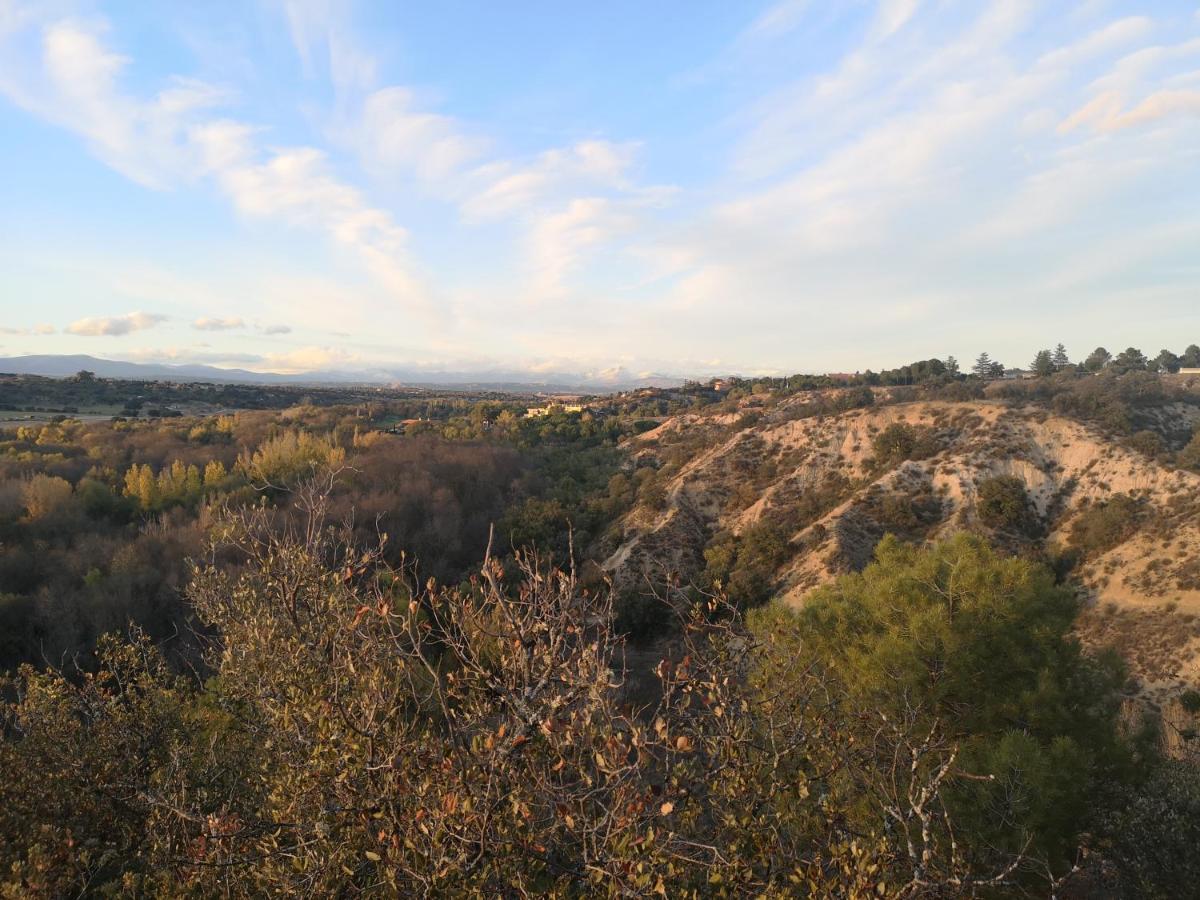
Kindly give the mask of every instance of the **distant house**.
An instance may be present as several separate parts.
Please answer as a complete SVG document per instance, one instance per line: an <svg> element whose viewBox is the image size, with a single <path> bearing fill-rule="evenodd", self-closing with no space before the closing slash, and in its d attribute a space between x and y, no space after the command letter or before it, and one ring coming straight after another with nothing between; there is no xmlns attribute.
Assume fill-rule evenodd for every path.
<svg viewBox="0 0 1200 900"><path fill-rule="evenodd" d="M534 418L547 416L554 412L578 413L583 411L584 406L579 404L551 404L543 406L527 408L524 418Z"/></svg>
<svg viewBox="0 0 1200 900"><path fill-rule="evenodd" d="M1184 367L1179 370L1177 374L1182 375L1200 376L1200 367Z"/></svg>

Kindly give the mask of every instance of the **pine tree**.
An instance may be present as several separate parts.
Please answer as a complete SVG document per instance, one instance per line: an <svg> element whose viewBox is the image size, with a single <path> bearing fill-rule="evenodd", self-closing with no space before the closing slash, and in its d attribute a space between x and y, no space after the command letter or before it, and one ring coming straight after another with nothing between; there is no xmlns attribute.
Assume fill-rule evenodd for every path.
<svg viewBox="0 0 1200 900"><path fill-rule="evenodd" d="M1098 347L1088 356L1084 363L1084 367L1087 371L1094 372L1098 372L1105 368L1110 362L1112 358L1111 354L1103 347Z"/></svg>
<svg viewBox="0 0 1200 900"><path fill-rule="evenodd" d="M1055 348L1053 353L1052 360L1053 364L1058 371L1062 371L1070 365L1070 360L1065 345L1060 342Z"/></svg>
<svg viewBox="0 0 1200 900"><path fill-rule="evenodd" d="M1046 377L1052 375L1057 370L1053 360L1053 353L1049 350L1041 350L1036 355L1031 365L1032 371L1040 377Z"/></svg>
<svg viewBox="0 0 1200 900"><path fill-rule="evenodd" d="M946 372L952 376L958 376L960 373L959 363L953 355L947 357L944 364Z"/></svg>
<svg viewBox="0 0 1200 900"><path fill-rule="evenodd" d="M988 353L983 351L978 357L972 369L973 373L982 378L992 378L993 364Z"/></svg>

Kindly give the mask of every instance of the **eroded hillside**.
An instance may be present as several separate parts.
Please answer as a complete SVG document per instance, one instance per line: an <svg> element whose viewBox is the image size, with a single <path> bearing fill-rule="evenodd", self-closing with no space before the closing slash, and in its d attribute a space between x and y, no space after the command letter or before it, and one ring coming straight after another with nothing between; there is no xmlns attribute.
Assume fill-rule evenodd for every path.
<svg viewBox="0 0 1200 900"><path fill-rule="evenodd" d="M918 543L961 529L979 530L1015 552L1039 555L1081 584L1088 598L1079 628L1085 641L1118 645L1144 688L1153 694L1200 681L1200 474L1176 467L1144 439L1119 441L1099 427L1035 406L993 400L888 402L888 396L859 394L831 406L827 396L799 395L763 409L754 398L721 415L678 415L628 442L634 470L646 484L635 507L623 518L604 565L620 588L631 592L671 571L696 584L714 583L798 605L813 587L866 564L885 532ZM1172 403L1138 411L1142 421L1152 423L1161 448L1189 433L1200 420L1200 406Z"/></svg>

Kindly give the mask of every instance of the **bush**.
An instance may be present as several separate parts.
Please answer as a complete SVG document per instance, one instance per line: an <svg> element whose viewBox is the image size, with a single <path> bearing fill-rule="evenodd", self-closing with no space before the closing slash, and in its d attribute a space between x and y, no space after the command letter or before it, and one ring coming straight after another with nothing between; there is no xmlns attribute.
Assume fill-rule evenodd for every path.
<svg viewBox="0 0 1200 900"><path fill-rule="evenodd" d="M1038 520L1023 481L1015 476L995 476L982 480L978 486L977 510L981 521L988 526L1032 535L1038 531Z"/></svg>
<svg viewBox="0 0 1200 900"><path fill-rule="evenodd" d="M1141 782L1121 787L1117 799L1101 816L1096 826L1095 849L1118 867L1126 896L1162 900L1195 896L1200 880L1200 770L1195 760L1163 760L1153 767L1149 776Z"/></svg>
<svg viewBox="0 0 1200 900"><path fill-rule="evenodd" d="M1177 462L1179 466L1196 471L1200 471L1200 429L1197 429L1190 441L1179 453L1177 457Z"/></svg>
<svg viewBox="0 0 1200 900"><path fill-rule="evenodd" d="M999 557L978 536L961 535L923 551L887 537L878 545L876 562L810 594L796 619L790 648L837 677L850 694L901 719L911 716L946 724L972 770L996 774L996 780L959 783L947 798L965 833L973 827L976 840L1017 851L1028 833L1043 853L1064 864L1087 817L1089 793L1108 780L1124 755L1115 731L1122 671L1110 662L1095 662L1083 656L1071 632L1078 606L1071 590L1056 585L1052 572L1025 559Z"/></svg>
<svg viewBox="0 0 1200 900"><path fill-rule="evenodd" d="M1116 494L1106 501L1092 504L1082 511L1072 524L1069 539L1072 546L1087 558L1101 555L1129 538L1136 530L1144 515L1143 504L1129 494Z"/></svg>
<svg viewBox="0 0 1200 900"><path fill-rule="evenodd" d="M31 477L24 487L23 500L28 517L33 520L45 519L66 509L72 500L73 490L71 484L64 479L39 473Z"/></svg>
<svg viewBox="0 0 1200 900"><path fill-rule="evenodd" d="M202 687L172 676L148 642L102 641L96 674L74 680L28 669L1 690L0 893L6 896L277 896L281 895L578 896L757 896L952 893L957 885L1007 878L1018 862L1005 853L950 851L951 824L941 798L960 772L952 746L924 724L882 717L765 633L749 633L717 601L692 611L676 654L656 665L657 699L644 716L629 713L609 596L581 591L571 575L525 562L514 585L492 559L470 586L419 590L375 553L351 548L321 523L280 539L269 511L259 508L223 525L239 546L237 571L199 570L188 594L204 624L222 637L206 658L216 675Z"/></svg>

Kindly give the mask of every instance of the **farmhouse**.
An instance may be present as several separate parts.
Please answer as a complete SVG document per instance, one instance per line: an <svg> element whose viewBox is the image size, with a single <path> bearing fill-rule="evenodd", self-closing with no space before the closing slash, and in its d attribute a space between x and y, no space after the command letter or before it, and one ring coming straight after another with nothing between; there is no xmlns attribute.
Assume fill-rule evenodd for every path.
<svg viewBox="0 0 1200 900"><path fill-rule="evenodd" d="M547 416L554 412L575 413L583 412L584 407L579 404L550 404L545 406L527 408L525 414L525 418L534 418Z"/></svg>

